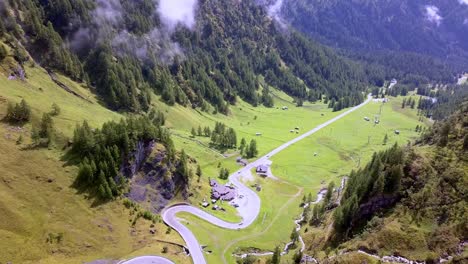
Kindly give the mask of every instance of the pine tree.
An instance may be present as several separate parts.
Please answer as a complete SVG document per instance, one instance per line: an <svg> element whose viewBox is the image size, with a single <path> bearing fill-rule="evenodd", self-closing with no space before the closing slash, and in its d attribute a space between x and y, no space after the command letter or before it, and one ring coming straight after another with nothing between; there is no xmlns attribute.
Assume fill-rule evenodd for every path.
<svg viewBox="0 0 468 264"><path fill-rule="evenodd" d="M102 199L105 199L106 195L107 197L106 189L105 189L103 184L100 184L98 190L99 194Z"/></svg>
<svg viewBox="0 0 468 264"><path fill-rule="evenodd" d="M303 254L301 251L302 250L297 250L294 255L293 258L294 263L296 264L300 264L302 260Z"/></svg>
<svg viewBox="0 0 468 264"><path fill-rule="evenodd" d="M385 178L383 174L384 173L380 173L378 177L376 182L374 184L372 192L372 196L374 196L382 194L384 190L385 182Z"/></svg>
<svg viewBox="0 0 468 264"><path fill-rule="evenodd" d="M80 184L86 184L91 183L93 175L92 169L87 159L85 159L81 164L80 166L78 175L77 180Z"/></svg>
<svg viewBox="0 0 468 264"><path fill-rule="evenodd" d="M8 104L7 110L7 114L6 119L11 122L26 122L30 121L31 115L31 109L27 102L23 99L22 99L20 103L15 105L11 104L12 103Z"/></svg>
<svg viewBox="0 0 468 264"><path fill-rule="evenodd" d="M383 140L383 145L386 145L388 142L388 136L386 133Z"/></svg>
<svg viewBox="0 0 468 264"><path fill-rule="evenodd" d="M44 113L41 119L41 121L39 125L39 131L38 129L39 136L40 138L44 138L49 140L49 142L52 138L53 130L54 132L53 120L50 114L46 113Z"/></svg>
<svg viewBox="0 0 468 264"><path fill-rule="evenodd" d="M327 192L325 198L325 204L328 204L330 201L332 197L334 186L334 182L332 182L334 181L330 182L327 188Z"/></svg>
<svg viewBox="0 0 468 264"><path fill-rule="evenodd" d="M197 130L198 134L197 132L198 136L202 136L202 130L201 126L198 126L198 132Z"/></svg>
<svg viewBox="0 0 468 264"><path fill-rule="evenodd" d="M180 157L179 163L177 167L177 171L187 182L189 177L188 172L187 156L184 150L182 150Z"/></svg>
<svg viewBox="0 0 468 264"><path fill-rule="evenodd" d="M290 238L293 243L295 243L299 237L299 235L295 227L294 227L291 233Z"/></svg>
<svg viewBox="0 0 468 264"><path fill-rule="evenodd" d="M55 103L53 103L51 107L52 109L50 113L53 116L58 116L60 114L61 110L59 106Z"/></svg>
<svg viewBox="0 0 468 264"><path fill-rule="evenodd" d="M247 154L247 158L252 158L257 156L258 154L257 146L256 141L257 140L252 139L248 147Z"/></svg>
<svg viewBox="0 0 468 264"><path fill-rule="evenodd" d="M280 264L281 260L281 254L280 249L277 245L277 247L275 247L274 253L271 260L270 264Z"/></svg>
<svg viewBox="0 0 468 264"><path fill-rule="evenodd" d="M2 62L6 57L8 53L4 45L2 44L0 44L0 62Z"/></svg>
<svg viewBox="0 0 468 264"><path fill-rule="evenodd" d="M240 144L239 148L241 156L242 154L243 156L243 154L245 150L246 145L246 141L245 138L242 138Z"/></svg>
<svg viewBox="0 0 468 264"><path fill-rule="evenodd" d="M406 104L406 98L404 98L402 102L402 104L401 108L405 108Z"/></svg>
<svg viewBox="0 0 468 264"><path fill-rule="evenodd" d="M192 137L196 137L197 133L196 135L196 131L195 128L192 127L191 133Z"/></svg>

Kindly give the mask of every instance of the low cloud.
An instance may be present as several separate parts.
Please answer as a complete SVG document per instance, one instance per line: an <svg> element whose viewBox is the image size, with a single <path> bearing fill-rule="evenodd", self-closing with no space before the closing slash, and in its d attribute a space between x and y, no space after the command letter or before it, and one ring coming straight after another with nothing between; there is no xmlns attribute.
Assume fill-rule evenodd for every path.
<svg viewBox="0 0 468 264"><path fill-rule="evenodd" d="M198 5L198 0L160 0L158 8L158 13L160 16L164 25L172 32L178 25L182 25L192 30L196 23L196 9Z"/></svg>
<svg viewBox="0 0 468 264"><path fill-rule="evenodd" d="M468 5L468 0L458 0L459 3L462 4Z"/></svg>
<svg viewBox="0 0 468 264"><path fill-rule="evenodd" d="M150 62L158 61L167 64L171 63L175 57L182 59L184 58L183 50L178 43L171 40L171 35L179 25L193 29L196 23L195 15L198 2L197 0L160 0L160 2L154 1L154 5L158 4L155 15L161 17L162 25L160 28L153 28L148 33L141 35L135 35L125 29L123 18L124 11L119 0L96 0L96 9L91 12L92 22L92 26L81 28L75 33L70 42L70 47L77 51L88 51L98 44L109 41L114 51L121 56L132 54L144 62Z"/></svg>
<svg viewBox="0 0 468 264"><path fill-rule="evenodd" d="M286 29L286 23L282 17L281 14L281 10L283 6L283 0L276 0L273 4L267 7L268 15L275 20L282 29Z"/></svg>
<svg viewBox="0 0 468 264"><path fill-rule="evenodd" d="M92 16L95 21L100 25L104 23L108 23L112 25L117 25L121 22L122 18L122 7L119 0L96 0L96 9L92 12Z"/></svg>
<svg viewBox="0 0 468 264"><path fill-rule="evenodd" d="M439 14L439 8L433 5L429 5L425 7L425 12L426 10L425 16L428 21L437 25L438 26L440 25L443 19Z"/></svg>

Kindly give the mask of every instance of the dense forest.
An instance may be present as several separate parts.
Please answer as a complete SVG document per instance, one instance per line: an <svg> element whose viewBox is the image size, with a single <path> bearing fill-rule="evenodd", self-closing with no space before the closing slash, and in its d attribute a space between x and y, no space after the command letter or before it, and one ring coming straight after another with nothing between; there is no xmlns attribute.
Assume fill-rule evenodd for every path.
<svg viewBox="0 0 468 264"><path fill-rule="evenodd" d="M433 232L425 234L429 248L437 252L455 252L459 242L466 238L467 226L467 177L466 173L468 144L468 102L458 104L458 110L449 117L434 124L433 128L426 131L414 146L399 146L395 145L387 150L373 155L372 160L362 169L351 172L349 179L340 204L334 213L334 242L347 240L362 232L363 228L371 231L378 218L388 216L395 211L400 218L407 214L417 224L427 221L433 224ZM445 240L447 243L438 243Z"/></svg>
<svg viewBox="0 0 468 264"><path fill-rule="evenodd" d="M403 79L408 82L416 80L421 81L430 80L454 82L452 71L459 72L466 70L468 63L468 27L466 27L466 19L468 12L468 6L461 1L449 1L441 0L428 2L420 0L391 1L381 0L374 1L360 0L354 1L284 0L279 12L282 19L298 30L316 39L325 44L340 50L349 57L363 62L373 70L381 68L387 79L394 78Z"/></svg>
<svg viewBox="0 0 468 264"><path fill-rule="evenodd" d="M60 71L74 79L88 83L110 109L137 112L149 110L151 102L151 93L157 93L169 105L178 104L228 114L230 106L240 97L255 106L259 104L272 105L271 97L268 93L268 85L281 89L301 102L306 100L313 101L321 100L325 96L331 100L346 102L344 107L360 103L358 99L369 84L381 85L386 76L366 69L360 64L347 59L294 31L284 32L268 15L267 11L253 1L219 1L207 0L199 1L195 16L196 22L191 26L181 22L169 26L158 10L159 1L147 0L132 1L124 0L75 0L55 1L21 0L17 1L1 1L0 6L1 18L0 32L8 32L4 42L13 48L18 62L25 63L28 59L27 52L40 64L52 70ZM260 75L266 82L261 92Z"/></svg>

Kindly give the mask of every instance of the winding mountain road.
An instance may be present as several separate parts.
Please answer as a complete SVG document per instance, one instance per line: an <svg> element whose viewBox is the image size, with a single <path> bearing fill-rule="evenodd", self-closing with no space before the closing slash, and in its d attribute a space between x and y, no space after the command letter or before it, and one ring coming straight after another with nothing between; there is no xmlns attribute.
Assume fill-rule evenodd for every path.
<svg viewBox="0 0 468 264"><path fill-rule="evenodd" d="M237 198L233 201L239 205L237 209L243 221L239 223L232 223L224 221L196 207L189 205L174 205L163 210L162 214L162 218L164 222L179 233L184 240L188 248L194 264L206 264L206 262L201 246L192 232L178 220L176 214L182 212L190 213L214 225L222 228L234 230L246 228L254 222L260 211L261 201L258 195L252 190L241 182L242 175L250 173L251 169L255 168L259 165L264 164L269 162L269 158L290 146L324 128L367 104L373 98L369 95L365 102L346 111L296 138L281 145L255 161L238 170L229 177L229 181L236 187L238 194L244 197L241 199ZM173 262L162 257L156 256L143 256L121 262L121 264L150 264L155 263L168 264L172 264Z"/></svg>

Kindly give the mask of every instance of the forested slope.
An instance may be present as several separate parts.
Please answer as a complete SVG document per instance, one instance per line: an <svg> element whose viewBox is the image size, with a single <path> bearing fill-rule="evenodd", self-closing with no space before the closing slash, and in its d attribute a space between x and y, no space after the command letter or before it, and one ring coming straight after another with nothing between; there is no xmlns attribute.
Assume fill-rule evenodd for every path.
<svg viewBox="0 0 468 264"><path fill-rule="evenodd" d="M263 75L268 83L301 100L319 100L323 94L336 100L346 98L346 106L354 105L362 101L361 94L371 79L360 65L339 56L333 51L318 44L293 31L283 32L268 15L266 10L252 1L220 1L204 0L196 2L186 19L169 19L170 14L163 12L165 1L141 0L136 2L124 0L86 0L46 1L22 0L20 1L1 1L2 27L6 35L6 43L14 48L19 62L24 63L27 58L23 48L30 52L35 61L48 68L65 73L73 79L90 83L109 108L116 110L136 111L149 110L150 94L154 92L161 95L163 100L171 105L176 103L208 110L212 105L217 112L228 113L228 106L235 103L238 96L254 105L270 101L268 91L259 92L258 76Z"/></svg>
<svg viewBox="0 0 468 264"><path fill-rule="evenodd" d="M333 228L328 240L328 245L339 248L360 249L381 254L391 254L402 255L410 259L431 261L450 255L461 261L459 254L464 253L462 243L466 241L468 233L467 224L467 206L468 166L467 162L468 140L468 105L466 100L454 114L442 121L436 122L431 130L425 133L415 145L401 146L396 145L383 152L375 153L371 161L364 168L351 172L339 205L332 214Z"/></svg>
<svg viewBox="0 0 468 264"><path fill-rule="evenodd" d="M332 47L340 49L349 56L356 59L365 61L372 65L377 64L385 67L387 72L399 79L427 79L443 81L452 81L450 71L465 71L468 64L468 30L467 23L468 5L463 1L429 1L416 0L392 1L382 0L372 1L362 0L354 1L284 0L280 10L281 18L300 31Z"/></svg>

